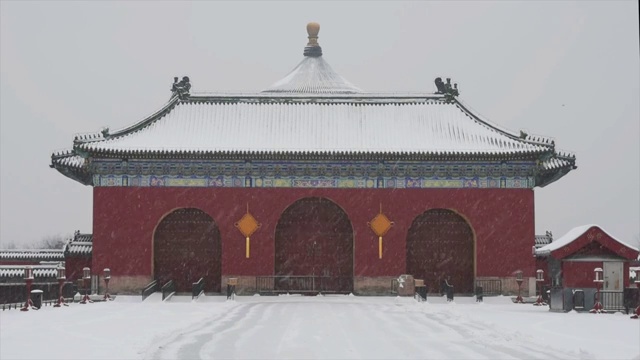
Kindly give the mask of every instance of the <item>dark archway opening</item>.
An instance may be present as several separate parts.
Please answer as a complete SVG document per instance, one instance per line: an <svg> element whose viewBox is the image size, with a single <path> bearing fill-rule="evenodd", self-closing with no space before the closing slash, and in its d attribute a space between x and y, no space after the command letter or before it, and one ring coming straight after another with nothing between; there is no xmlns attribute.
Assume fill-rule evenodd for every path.
<svg viewBox="0 0 640 360"><path fill-rule="evenodd" d="M340 207L328 199L320 198L305 198L295 202L283 212L276 227L275 240L275 275L279 277L313 277L313 283L309 285L308 280L302 279L298 285L289 281L280 285L280 289L285 286L292 290L303 290L307 292L310 285L315 291L348 293L353 291L353 231L351 223L346 214ZM276 290L279 286L276 281Z"/></svg>
<svg viewBox="0 0 640 360"><path fill-rule="evenodd" d="M177 292L191 292L193 283L204 277L204 291L219 292L221 287L221 246L220 233L216 224L210 216L201 210L193 208L182 208L174 211L163 218L158 225L154 234L154 273L161 286L170 280L174 281Z"/></svg>
<svg viewBox="0 0 640 360"><path fill-rule="evenodd" d="M473 293L474 285L474 236L471 228L464 218L451 210L441 209L434 209L426 212L416 217L408 231L406 260L407 266L407 273L418 279L423 279L428 287L429 292L436 293L440 291L442 282L448 278L456 293Z"/></svg>

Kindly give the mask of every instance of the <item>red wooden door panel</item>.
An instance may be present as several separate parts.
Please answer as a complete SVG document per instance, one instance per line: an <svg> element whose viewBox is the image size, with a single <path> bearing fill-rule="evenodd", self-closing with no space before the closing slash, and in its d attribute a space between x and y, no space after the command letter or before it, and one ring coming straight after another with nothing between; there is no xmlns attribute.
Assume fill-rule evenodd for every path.
<svg viewBox="0 0 640 360"><path fill-rule="evenodd" d="M164 217L158 225L154 235L154 268L155 278L159 280L160 286L164 285L168 280L173 280L176 285L176 292L191 292L193 282L198 281L200 277L205 277L205 290L219 292L221 279L221 247L220 236L217 226L211 217L199 209L186 208L176 210Z"/></svg>

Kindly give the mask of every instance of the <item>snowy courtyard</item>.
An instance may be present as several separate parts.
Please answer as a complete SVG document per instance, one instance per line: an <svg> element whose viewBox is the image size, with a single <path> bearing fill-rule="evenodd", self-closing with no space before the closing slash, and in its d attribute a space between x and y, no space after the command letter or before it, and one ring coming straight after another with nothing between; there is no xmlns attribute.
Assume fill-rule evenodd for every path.
<svg viewBox="0 0 640 360"><path fill-rule="evenodd" d="M452 304L441 298L430 298L428 302L419 303L411 298L339 296L318 296L238 297L231 302L220 296L202 297L195 303L188 297L174 297L168 302L161 302L158 293L143 302L137 297L120 296L113 302L82 305L76 303L64 308L45 307L38 311L21 312L13 310L1 312L0 359L11 359L311 359L552 359L640 359L640 322L620 313L596 315L585 313L550 313L547 307L513 304L509 297L485 298L485 303L475 303L473 298L457 297Z"/></svg>

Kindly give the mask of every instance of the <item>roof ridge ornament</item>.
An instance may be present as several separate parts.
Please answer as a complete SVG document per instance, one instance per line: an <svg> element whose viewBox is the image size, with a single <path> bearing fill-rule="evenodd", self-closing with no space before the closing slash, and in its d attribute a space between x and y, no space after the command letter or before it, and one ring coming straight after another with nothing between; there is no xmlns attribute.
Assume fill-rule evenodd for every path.
<svg viewBox="0 0 640 360"><path fill-rule="evenodd" d="M172 90L172 96L178 95L181 100L187 99L190 95L189 91L191 87L190 80L188 76L183 76L182 80L178 81L179 77L174 77L174 81L172 85L171 92Z"/></svg>
<svg viewBox="0 0 640 360"><path fill-rule="evenodd" d="M452 87L451 82L451 78L446 78L446 82L445 84L439 76L435 80L435 84L437 88L436 94L444 94L447 101L451 101L460 94L458 88L457 83L454 83Z"/></svg>
<svg viewBox="0 0 640 360"><path fill-rule="evenodd" d="M317 57L322 56L322 49L319 45L317 41L320 28L319 24L315 22L311 22L307 24L307 29L308 37L309 41L304 49L303 56Z"/></svg>

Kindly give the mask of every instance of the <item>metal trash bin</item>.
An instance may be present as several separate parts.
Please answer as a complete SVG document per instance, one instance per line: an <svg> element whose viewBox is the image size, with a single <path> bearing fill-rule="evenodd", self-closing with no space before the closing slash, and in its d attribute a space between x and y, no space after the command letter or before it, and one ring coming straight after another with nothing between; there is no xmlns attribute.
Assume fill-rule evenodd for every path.
<svg viewBox="0 0 640 360"><path fill-rule="evenodd" d="M584 310L585 306L585 295L583 290L581 289L576 289L574 290L573 291L573 309L577 311Z"/></svg>
<svg viewBox="0 0 640 360"><path fill-rule="evenodd" d="M227 299L232 299L230 298L235 297L235 290L238 280L237 278L229 278L227 282Z"/></svg>
<svg viewBox="0 0 640 360"><path fill-rule="evenodd" d="M454 300L454 287L453 285L449 285L446 290L447 301L450 302Z"/></svg>
<svg viewBox="0 0 640 360"><path fill-rule="evenodd" d="M475 290L476 302L483 302L483 287L481 286L476 286Z"/></svg>
<svg viewBox="0 0 640 360"><path fill-rule="evenodd" d="M640 304L640 288L625 288L623 291L623 305L625 309L626 314L629 314L629 312L633 312Z"/></svg>
<svg viewBox="0 0 640 360"><path fill-rule="evenodd" d="M427 299L427 288L424 283L424 280L420 279L416 279L414 280L415 286L415 291L420 301L426 301Z"/></svg>
<svg viewBox="0 0 640 360"><path fill-rule="evenodd" d="M43 295L43 291L38 289L36 289L31 291L31 298L33 305L34 309L40 309L42 306Z"/></svg>

